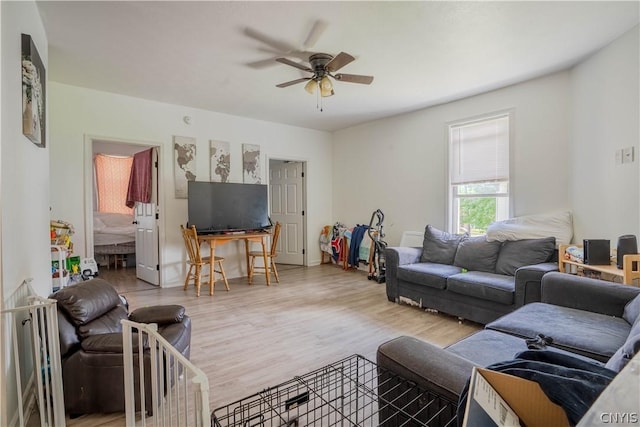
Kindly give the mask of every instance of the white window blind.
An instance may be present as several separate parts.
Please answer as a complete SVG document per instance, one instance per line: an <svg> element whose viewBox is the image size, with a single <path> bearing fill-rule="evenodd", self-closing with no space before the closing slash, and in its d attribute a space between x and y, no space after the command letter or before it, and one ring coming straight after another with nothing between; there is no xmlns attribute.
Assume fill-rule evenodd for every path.
<svg viewBox="0 0 640 427"><path fill-rule="evenodd" d="M509 116L502 116L472 123L450 126L451 174L451 184L455 185L485 182L492 182L507 181L509 177Z"/></svg>

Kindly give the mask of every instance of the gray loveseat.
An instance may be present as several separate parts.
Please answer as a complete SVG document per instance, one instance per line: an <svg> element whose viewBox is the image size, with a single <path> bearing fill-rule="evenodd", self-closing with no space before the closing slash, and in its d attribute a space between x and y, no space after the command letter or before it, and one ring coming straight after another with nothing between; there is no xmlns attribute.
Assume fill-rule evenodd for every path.
<svg viewBox="0 0 640 427"><path fill-rule="evenodd" d="M394 339L379 346L377 354L378 365L452 402L457 402L474 366L486 366L513 359L517 353L527 350L527 340L542 335L553 338L545 349L575 356L618 372L640 349L640 288L551 271L542 278L542 302L528 304L486 325L484 329L443 349L423 341L405 336ZM450 420L454 414L450 405L442 414L441 420ZM402 389L389 382L384 386L402 394Z"/></svg>
<svg viewBox="0 0 640 427"><path fill-rule="evenodd" d="M550 271L557 271L557 264L551 261L555 254L555 237L501 242L488 242L485 236L473 237L449 234L428 225L425 230L423 247L389 247L385 250L386 264L386 291L389 302L404 302L436 310L466 319L485 324L527 303L540 301L540 282L544 274Z"/></svg>

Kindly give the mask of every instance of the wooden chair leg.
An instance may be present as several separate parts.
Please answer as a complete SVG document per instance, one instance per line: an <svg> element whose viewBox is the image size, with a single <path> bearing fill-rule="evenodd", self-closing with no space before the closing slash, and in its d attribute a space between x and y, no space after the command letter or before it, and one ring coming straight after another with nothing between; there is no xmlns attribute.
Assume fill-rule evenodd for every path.
<svg viewBox="0 0 640 427"><path fill-rule="evenodd" d="M201 266L197 265L195 267L195 282L196 292L196 296L200 297L201 277Z"/></svg>
<svg viewBox="0 0 640 427"><path fill-rule="evenodd" d="M189 282L192 276L192 272L194 265L190 263L189 268L185 279L184 288L182 288L186 291L188 288Z"/></svg>
<svg viewBox="0 0 640 427"><path fill-rule="evenodd" d="M214 289L216 280L215 279L215 270L210 272L209 281L209 295L212 296L214 295Z"/></svg>
<svg viewBox="0 0 640 427"><path fill-rule="evenodd" d="M252 284L253 275L254 273L255 257L251 257L250 270L249 268L248 276L248 280L249 284Z"/></svg>
<svg viewBox="0 0 640 427"><path fill-rule="evenodd" d="M276 282L279 283L279 278L276 266L275 261L272 257L270 261L270 262L272 270L276 279Z"/></svg>
<svg viewBox="0 0 640 427"><path fill-rule="evenodd" d="M222 277L227 291L229 291L230 290L226 276L223 266L221 261L218 261L218 264L220 269L220 273Z"/></svg>

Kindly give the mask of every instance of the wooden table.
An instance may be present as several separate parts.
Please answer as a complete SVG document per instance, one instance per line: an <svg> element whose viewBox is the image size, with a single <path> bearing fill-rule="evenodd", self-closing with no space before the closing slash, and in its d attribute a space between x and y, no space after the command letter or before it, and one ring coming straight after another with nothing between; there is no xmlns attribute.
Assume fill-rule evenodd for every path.
<svg viewBox="0 0 640 427"><path fill-rule="evenodd" d="M247 269L247 274L249 274L250 269L249 248L250 242L260 243L262 250L264 262L266 267L268 261L266 243L266 237L270 236L270 232L245 232L243 233L232 233L214 234L198 235L198 239L200 243L206 242L210 247L210 252L211 272L213 272L214 265L215 251L216 246L239 240L244 240L245 244L246 261ZM267 268L265 274L267 286L270 286L270 276Z"/></svg>

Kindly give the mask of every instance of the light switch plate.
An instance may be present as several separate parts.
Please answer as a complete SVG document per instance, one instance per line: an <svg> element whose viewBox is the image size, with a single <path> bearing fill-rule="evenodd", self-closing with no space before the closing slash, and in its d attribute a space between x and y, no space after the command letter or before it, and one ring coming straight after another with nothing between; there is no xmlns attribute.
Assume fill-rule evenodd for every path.
<svg viewBox="0 0 640 427"><path fill-rule="evenodd" d="M633 147L628 147L623 149L622 159L623 163L632 163L634 160L634 147L632 146Z"/></svg>

